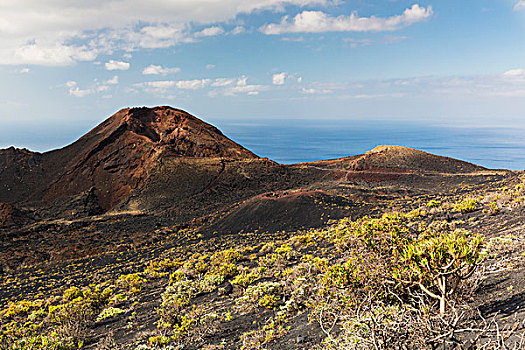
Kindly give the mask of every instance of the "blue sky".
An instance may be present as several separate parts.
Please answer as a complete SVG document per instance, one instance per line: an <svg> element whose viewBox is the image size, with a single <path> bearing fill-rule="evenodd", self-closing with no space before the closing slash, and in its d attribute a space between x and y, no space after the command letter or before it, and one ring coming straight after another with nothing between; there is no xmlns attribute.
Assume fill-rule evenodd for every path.
<svg viewBox="0 0 525 350"><path fill-rule="evenodd" d="M233 118L249 121L264 118L330 119L419 121L454 126L490 126L525 127L525 1L511 0L412 1L262 0L154 0L150 1L116 0L70 1L7 0L0 4L0 146L21 145L19 140L30 137L54 139L49 147L66 144L121 108L129 106L173 105L219 125L222 119Z"/></svg>

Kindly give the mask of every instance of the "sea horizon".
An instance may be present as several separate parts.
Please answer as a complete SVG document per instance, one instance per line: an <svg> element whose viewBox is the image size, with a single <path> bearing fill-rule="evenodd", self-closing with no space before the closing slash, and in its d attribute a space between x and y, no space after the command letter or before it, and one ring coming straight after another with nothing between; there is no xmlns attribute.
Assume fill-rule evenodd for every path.
<svg viewBox="0 0 525 350"><path fill-rule="evenodd" d="M269 158L280 163L289 164L339 158L363 153L379 145L398 145L412 148L443 156L451 157L493 169L525 170L525 128L513 127L473 127L442 125L431 123L407 121L369 120L348 120L338 119L322 120L300 119L272 119L211 119L207 121L219 128L225 135L260 156ZM0 149L13 146L39 152L44 152L64 147L74 142L93 127L88 125L81 126L77 125L67 127L56 125L41 126L28 129L12 124L0 131Z"/></svg>

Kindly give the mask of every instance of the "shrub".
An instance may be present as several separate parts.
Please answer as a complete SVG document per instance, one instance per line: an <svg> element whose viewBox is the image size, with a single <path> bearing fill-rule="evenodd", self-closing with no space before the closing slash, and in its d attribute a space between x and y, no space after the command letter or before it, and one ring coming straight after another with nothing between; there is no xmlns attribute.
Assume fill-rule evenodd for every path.
<svg viewBox="0 0 525 350"><path fill-rule="evenodd" d="M111 307L107 307L109 308L106 308L98 315L96 320L99 321L104 320L110 318L112 318L121 314L125 311L119 308Z"/></svg>
<svg viewBox="0 0 525 350"><path fill-rule="evenodd" d="M41 308L44 304L44 300L36 300L32 301L26 300L20 300L22 301L14 302L10 303L6 310L2 311L0 317L7 319L13 318L19 316L24 316L28 315L30 311Z"/></svg>
<svg viewBox="0 0 525 350"><path fill-rule="evenodd" d="M231 283L240 287L244 289L246 288L250 285L260 277L259 273L255 270L248 273L245 271L243 271L234 278L232 279Z"/></svg>
<svg viewBox="0 0 525 350"><path fill-rule="evenodd" d="M66 301L71 301L77 298L82 296L83 294L81 290L77 287L73 286L64 291L63 296L63 300Z"/></svg>
<svg viewBox="0 0 525 350"><path fill-rule="evenodd" d="M133 295L137 294L141 291L143 284L147 281L138 273L132 273L134 274L121 275L117 280L117 285L118 285L128 290L129 293Z"/></svg>
<svg viewBox="0 0 525 350"><path fill-rule="evenodd" d="M282 291L282 284L275 282L262 282L256 285L249 286L244 293L243 296L237 299L236 304L241 307L249 309L253 309L257 307L264 307L270 309L274 308L280 302L281 298L280 294Z"/></svg>
<svg viewBox="0 0 525 350"><path fill-rule="evenodd" d="M429 201L426 205L428 207L432 208L436 208L440 206L441 206L442 202L440 201L434 200Z"/></svg>
<svg viewBox="0 0 525 350"><path fill-rule="evenodd" d="M460 283L471 275L482 258L483 237L461 229L457 229L451 232L439 233L430 233L407 245L403 250L401 256L402 268L394 272L394 278L401 281L416 285L429 296L440 301L440 314L444 315L447 301L456 290Z"/></svg>
<svg viewBox="0 0 525 350"><path fill-rule="evenodd" d="M152 346L160 346L169 344L171 340L169 337L164 336L160 335L161 336L154 336L149 338L149 345Z"/></svg>
<svg viewBox="0 0 525 350"><path fill-rule="evenodd" d="M453 207L454 211L463 213L467 213L472 212L476 210L478 204L478 200L474 198L466 198L453 204Z"/></svg>
<svg viewBox="0 0 525 350"><path fill-rule="evenodd" d="M213 274L211 275L207 275L200 281L198 285L198 289L202 292L209 293L214 291L220 284L224 282L224 276L219 274L217 275Z"/></svg>
<svg viewBox="0 0 525 350"><path fill-rule="evenodd" d="M161 322L164 328L170 328L178 325L180 326L183 322L183 316L182 312L183 308L187 306L198 291L195 282L188 280L181 280L166 288L165 292L162 295L162 302L159 311L161 315Z"/></svg>

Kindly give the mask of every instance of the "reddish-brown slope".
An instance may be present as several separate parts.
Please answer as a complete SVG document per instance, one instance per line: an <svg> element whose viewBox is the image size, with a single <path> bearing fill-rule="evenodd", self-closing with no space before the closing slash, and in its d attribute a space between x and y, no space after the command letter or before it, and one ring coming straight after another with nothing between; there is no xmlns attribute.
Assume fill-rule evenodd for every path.
<svg viewBox="0 0 525 350"><path fill-rule="evenodd" d="M123 109L105 121L74 143L62 149L42 154L21 150L11 149L0 151L0 178L4 188L0 189L0 201L11 202L18 202L30 199L52 201L61 197L75 195L93 188L101 206L106 210L112 208L146 180L150 171L163 155L185 157L208 158L251 159L259 157L227 138L216 128L183 111L169 107L139 108Z"/></svg>
<svg viewBox="0 0 525 350"><path fill-rule="evenodd" d="M121 110L72 145L56 152L62 155L67 154L71 160L67 166L67 170L51 187L44 198L52 199L65 195L71 195L94 187L102 207L106 209L112 208L130 193L132 189L141 186L162 155L173 155L182 157L213 158L256 158L256 155L230 140L216 128L183 111L169 107L157 107L153 108L135 108Z"/></svg>
<svg viewBox="0 0 525 350"><path fill-rule="evenodd" d="M451 174L470 173L482 171L487 169L477 165L452 158L436 155L410 148L401 146L380 145L362 155L355 156L309 163L301 163L296 165L312 165L326 168L346 170L361 171L365 170L373 172L395 172L399 173L406 172L439 173Z"/></svg>
<svg viewBox="0 0 525 350"><path fill-rule="evenodd" d="M0 202L15 202L15 201L31 199L35 192L41 191L42 183L39 179L42 175L42 154L32 152L25 149L18 149L11 147L9 148L0 150Z"/></svg>

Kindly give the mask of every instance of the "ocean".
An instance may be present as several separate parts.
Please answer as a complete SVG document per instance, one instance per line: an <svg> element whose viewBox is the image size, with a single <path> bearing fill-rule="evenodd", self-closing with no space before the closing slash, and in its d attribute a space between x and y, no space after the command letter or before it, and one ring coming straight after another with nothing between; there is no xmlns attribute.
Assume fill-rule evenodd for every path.
<svg viewBox="0 0 525 350"><path fill-rule="evenodd" d="M411 122L336 120L324 121L277 119L268 120L222 120L219 125L221 130L228 136L257 154L285 164L336 158L364 153L378 145L400 145L414 148L435 154L452 157L494 169L525 170L525 128L492 128L468 127L456 128Z"/></svg>

